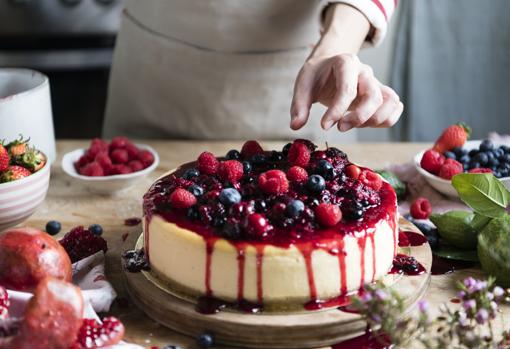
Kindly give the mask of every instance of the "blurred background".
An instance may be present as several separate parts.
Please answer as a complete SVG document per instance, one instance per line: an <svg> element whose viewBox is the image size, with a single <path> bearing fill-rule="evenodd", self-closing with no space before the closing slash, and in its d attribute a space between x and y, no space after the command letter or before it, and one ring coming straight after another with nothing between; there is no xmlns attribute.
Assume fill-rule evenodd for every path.
<svg viewBox="0 0 510 349"><path fill-rule="evenodd" d="M510 40L508 18L510 2L505 0L494 0L489 3L472 0L452 0L447 2L436 0L407 0L400 2L383 43L375 48L363 49L360 55L362 61L372 66L376 75L382 82L395 88L406 105L406 110L399 124L391 130L372 129L354 130L344 137L346 141L432 141L445 126L457 121L466 121L474 127L474 138L483 138L490 131L509 133L510 122L507 113L510 106L510 98L501 97L508 91L506 81L510 80ZM26 67L38 70L48 75L50 80L56 138L90 138L101 134L111 61L123 7L123 0L0 0L0 67Z"/></svg>

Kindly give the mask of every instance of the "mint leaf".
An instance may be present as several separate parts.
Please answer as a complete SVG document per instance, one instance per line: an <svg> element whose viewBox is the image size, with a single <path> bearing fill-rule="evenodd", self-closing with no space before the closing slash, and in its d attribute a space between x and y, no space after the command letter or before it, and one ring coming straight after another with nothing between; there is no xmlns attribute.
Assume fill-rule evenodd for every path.
<svg viewBox="0 0 510 349"><path fill-rule="evenodd" d="M496 218L508 215L507 208L510 203L510 193L502 183L495 177L491 174L458 174L452 178L452 184L457 191L461 200L479 214L487 217Z"/></svg>
<svg viewBox="0 0 510 349"><path fill-rule="evenodd" d="M467 250L458 248L454 246L448 245L441 245L433 251L434 254L440 257L449 259L465 261L474 262L478 262L478 256L476 250Z"/></svg>
<svg viewBox="0 0 510 349"><path fill-rule="evenodd" d="M491 221L491 218L489 217L484 216L477 213L475 213L473 218L470 224L473 229L477 232L479 232L483 229L484 229L487 224Z"/></svg>
<svg viewBox="0 0 510 349"><path fill-rule="evenodd" d="M450 211L443 214L437 214L435 213L431 214L429 218L434 224L438 228L438 232L442 239L449 244L461 249L468 250L472 250L476 249L478 231L473 228L472 223L474 216L473 212L461 211Z"/></svg>

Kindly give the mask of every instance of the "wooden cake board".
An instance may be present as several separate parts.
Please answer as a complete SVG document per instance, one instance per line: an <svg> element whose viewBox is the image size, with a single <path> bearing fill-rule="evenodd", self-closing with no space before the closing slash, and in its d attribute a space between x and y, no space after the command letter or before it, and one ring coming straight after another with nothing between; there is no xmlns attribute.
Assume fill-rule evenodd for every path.
<svg viewBox="0 0 510 349"><path fill-rule="evenodd" d="M362 334L366 328L366 322L359 314L342 311L336 308L299 312L248 314L235 311L224 311L211 315L197 313L194 302L176 296L171 289L166 289L146 272L130 273L123 268L127 290L134 303L150 317L165 326L180 333L195 337L203 333L213 333L216 343L235 347L256 348L315 348L331 345ZM386 275L385 283L397 291L405 300L406 311L403 316L409 313L423 296L429 284L432 261L432 253L428 243L420 246L399 248L401 252L415 257L426 269L425 273L416 276L396 275ZM421 233L414 225L402 218L399 223L400 229ZM143 239L139 239L136 247L140 247Z"/></svg>

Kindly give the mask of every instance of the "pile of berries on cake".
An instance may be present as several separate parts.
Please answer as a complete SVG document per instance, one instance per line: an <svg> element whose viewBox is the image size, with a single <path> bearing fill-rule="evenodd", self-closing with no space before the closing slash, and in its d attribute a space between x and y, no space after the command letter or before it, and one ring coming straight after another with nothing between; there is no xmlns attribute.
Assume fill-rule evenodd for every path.
<svg viewBox="0 0 510 349"><path fill-rule="evenodd" d="M477 149L467 149L463 147L470 133L470 128L463 124L456 124L445 129L432 148L428 150L424 153L420 163L421 167L427 171L444 179L450 180L454 175L465 172L474 173L492 173L498 178L506 177L510 176L510 147L503 145L497 146L490 140L483 140Z"/></svg>
<svg viewBox="0 0 510 349"><path fill-rule="evenodd" d="M20 138L7 144L0 142L0 183L10 182L27 177L43 168L46 163L46 157L41 152L37 150L29 144L29 139L25 140L21 135Z"/></svg>
<svg viewBox="0 0 510 349"><path fill-rule="evenodd" d="M110 143L104 140L97 138L92 140L90 146L74 165L78 173L85 176L90 176L94 177L127 174L140 171L150 166L154 161L154 156L150 151L139 148L126 137L114 137Z"/></svg>
<svg viewBox="0 0 510 349"><path fill-rule="evenodd" d="M145 196L144 204L146 213L152 212L177 217L184 216L187 222L207 227L224 238L254 240L274 239L276 235L294 239L301 239L332 227L337 231L351 224L358 224L381 203L380 191L385 183L377 173L350 163L345 153L333 147L318 151L316 145L309 141L300 139L285 145L281 151L264 151L257 141L247 141L240 150L230 150L224 158L218 158L210 152L203 152L195 162L182 166L178 171L157 181Z"/></svg>

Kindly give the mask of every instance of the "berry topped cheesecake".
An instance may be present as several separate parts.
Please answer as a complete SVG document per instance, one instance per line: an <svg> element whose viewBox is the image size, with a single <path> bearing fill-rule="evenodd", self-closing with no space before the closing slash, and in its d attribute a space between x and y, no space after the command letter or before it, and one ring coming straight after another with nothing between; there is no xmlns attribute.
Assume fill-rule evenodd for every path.
<svg viewBox="0 0 510 349"><path fill-rule="evenodd" d="M357 291L366 283L372 282L388 273L391 268L398 244L396 195L392 187L373 171L350 163L345 153L333 146L320 151L311 141L297 140L288 144L280 151L266 151L255 141L247 141L240 151L230 150L224 158L218 158L209 152L203 152L196 161L184 165L157 180L144 197L144 248L152 273L175 289L199 298L199 310L209 313L211 305L229 304L244 310L255 311L263 307L288 308L299 305L311 310L340 304L349 293Z"/></svg>

